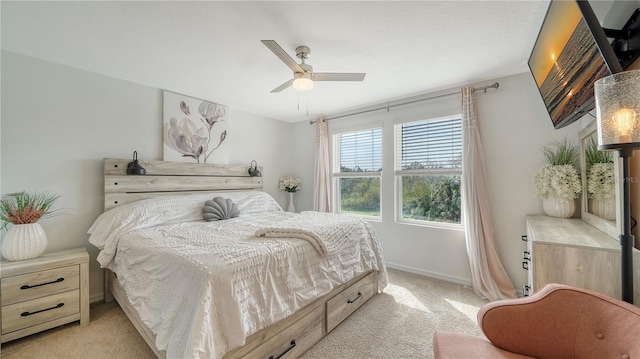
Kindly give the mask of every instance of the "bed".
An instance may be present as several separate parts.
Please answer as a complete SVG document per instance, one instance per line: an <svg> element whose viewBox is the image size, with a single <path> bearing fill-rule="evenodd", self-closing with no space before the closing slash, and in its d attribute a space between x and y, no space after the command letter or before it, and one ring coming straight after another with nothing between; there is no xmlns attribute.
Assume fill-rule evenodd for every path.
<svg viewBox="0 0 640 359"><path fill-rule="evenodd" d="M105 271L105 300L115 299L158 358L296 358L320 340L363 304L386 286L387 276L379 243L371 225L355 217L307 211L297 214L284 212L271 196L262 191L262 177L249 177L246 167L151 161L146 163L147 176L126 176L125 172L128 159L104 159L105 211L90 228L90 242L100 249L98 260ZM202 219L203 202L217 196L236 205L241 215L235 218L208 222Z"/></svg>

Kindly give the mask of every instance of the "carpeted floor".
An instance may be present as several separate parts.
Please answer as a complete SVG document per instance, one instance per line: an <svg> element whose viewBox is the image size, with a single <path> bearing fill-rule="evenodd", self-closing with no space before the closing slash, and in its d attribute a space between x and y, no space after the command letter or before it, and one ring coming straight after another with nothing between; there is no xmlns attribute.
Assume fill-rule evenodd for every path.
<svg viewBox="0 0 640 359"><path fill-rule="evenodd" d="M481 332L476 323L476 314L480 306L487 302L475 295L471 289L447 282L395 270L389 270L389 284L383 293L372 298L350 317L301 357L302 359L409 358L432 358L432 337L436 329L481 336ZM7 343L2 345L0 354L3 359L25 358L44 359L50 358L133 359L155 358L152 352L116 303L98 304L91 305L91 322L85 327L80 327L77 322Z"/></svg>

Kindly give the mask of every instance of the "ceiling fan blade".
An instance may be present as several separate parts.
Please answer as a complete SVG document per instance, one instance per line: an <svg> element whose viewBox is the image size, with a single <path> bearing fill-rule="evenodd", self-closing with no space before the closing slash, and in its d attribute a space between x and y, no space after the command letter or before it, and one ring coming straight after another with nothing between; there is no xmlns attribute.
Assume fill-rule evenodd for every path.
<svg viewBox="0 0 640 359"><path fill-rule="evenodd" d="M363 81L367 73L322 73L314 72L312 75L312 80L315 81Z"/></svg>
<svg viewBox="0 0 640 359"><path fill-rule="evenodd" d="M280 92L283 90L287 88L293 84L293 79L292 79L288 81L279 86L271 91L269 92L274 93Z"/></svg>
<svg viewBox="0 0 640 359"><path fill-rule="evenodd" d="M278 57L294 72L299 72L304 73L304 70L297 64L295 60L288 55L285 50L280 47L274 40L260 40L266 46Z"/></svg>

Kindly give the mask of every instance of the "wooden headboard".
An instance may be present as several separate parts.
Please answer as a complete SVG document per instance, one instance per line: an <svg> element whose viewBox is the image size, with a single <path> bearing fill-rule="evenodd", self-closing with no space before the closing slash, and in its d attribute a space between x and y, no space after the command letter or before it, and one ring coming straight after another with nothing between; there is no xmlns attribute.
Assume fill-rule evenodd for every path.
<svg viewBox="0 0 640 359"><path fill-rule="evenodd" d="M104 158L104 210L142 199L163 195L183 193L210 192L236 190L263 190L263 177L250 177L248 173L249 166L237 165L222 165L156 161L140 161L146 171L146 175L126 175L126 168L131 159L122 159ZM258 167L261 172L263 167Z"/></svg>

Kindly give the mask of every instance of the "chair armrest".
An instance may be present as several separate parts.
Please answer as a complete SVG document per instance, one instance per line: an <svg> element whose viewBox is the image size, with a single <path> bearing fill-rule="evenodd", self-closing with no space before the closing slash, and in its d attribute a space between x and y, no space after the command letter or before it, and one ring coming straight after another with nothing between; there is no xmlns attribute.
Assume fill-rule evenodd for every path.
<svg viewBox="0 0 640 359"><path fill-rule="evenodd" d="M480 308L478 315L478 322L485 336L496 346L505 350L542 359L547 358L561 359L573 357L576 332L586 299L581 292L572 287L558 284L548 284L532 296L523 298L502 300L489 303Z"/></svg>

